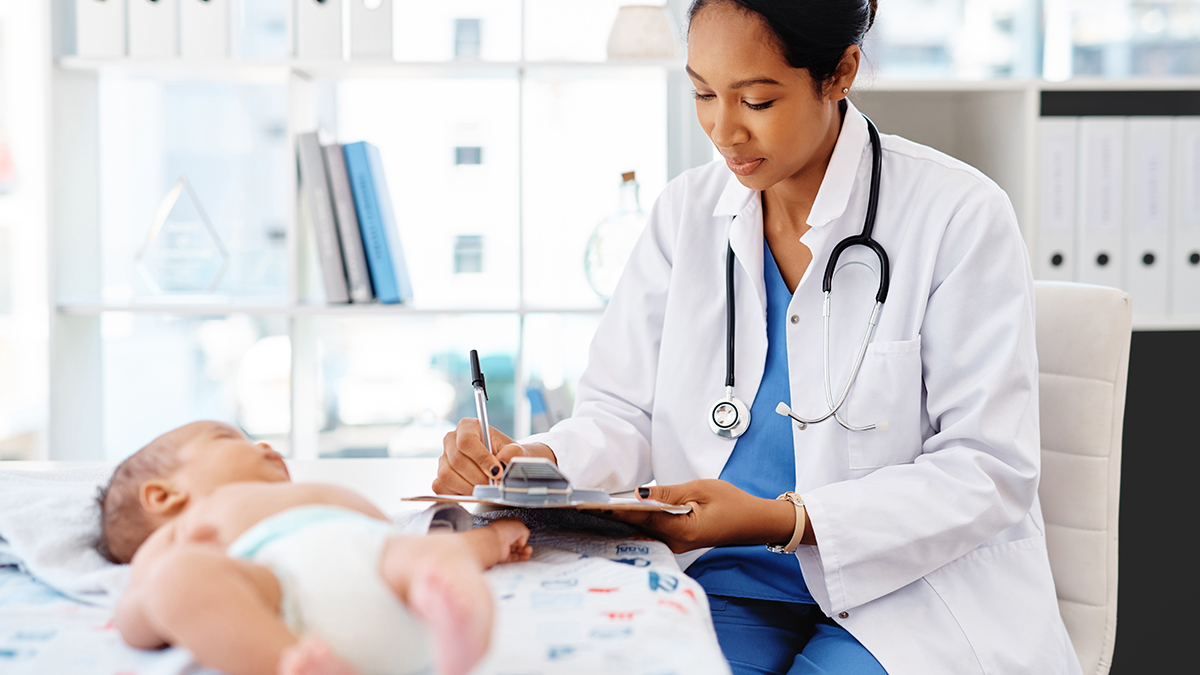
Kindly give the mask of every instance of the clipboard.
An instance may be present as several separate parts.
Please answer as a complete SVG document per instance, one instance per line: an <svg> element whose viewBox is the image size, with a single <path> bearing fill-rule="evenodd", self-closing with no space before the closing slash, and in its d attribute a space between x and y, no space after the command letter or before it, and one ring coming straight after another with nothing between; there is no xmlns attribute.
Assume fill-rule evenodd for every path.
<svg viewBox="0 0 1200 675"><path fill-rule="evenodd" d="M598 510L658 511L679 515L691 513L691 507L633 498L616 497L603 490L574 488L553 462L546 458L514 457L496 485L476 485L471 496L434 495L405 498L405 501L423 501L449 503L476 503L510 508Z"/></svg>

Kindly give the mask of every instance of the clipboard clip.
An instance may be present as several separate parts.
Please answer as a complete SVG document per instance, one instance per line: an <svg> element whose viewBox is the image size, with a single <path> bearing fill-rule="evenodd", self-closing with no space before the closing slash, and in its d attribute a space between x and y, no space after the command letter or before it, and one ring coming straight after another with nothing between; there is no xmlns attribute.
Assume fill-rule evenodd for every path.
<svg viewBox="0 0 1200 675"><path fill-rule="evenodd" d="M604 490L575 489L554 463L547 458L535 457L513 457L496 485L475 485L472 497L483 500L511 502L518 505L545 506L560 504L565 507L578 503L606 503L610 501L610 495Z"/></svg>

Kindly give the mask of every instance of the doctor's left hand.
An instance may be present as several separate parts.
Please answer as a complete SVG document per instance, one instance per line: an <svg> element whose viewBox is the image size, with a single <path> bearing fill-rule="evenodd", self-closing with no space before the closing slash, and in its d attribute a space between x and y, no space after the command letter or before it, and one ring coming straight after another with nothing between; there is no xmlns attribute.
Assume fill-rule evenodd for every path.
<svg viewBox="0 0 1200 675"><path fill-rule="evenodd" d="M788 541L794 531L797 511L790 502L756 497L723 480L703 479L674 485L640 487L639 497L670 504L689 505L692 510L689 514L676 515L663 512L617 511L607 517L625 522L666 543L673 552L681 553L702 547L769 544Z"/></svg>

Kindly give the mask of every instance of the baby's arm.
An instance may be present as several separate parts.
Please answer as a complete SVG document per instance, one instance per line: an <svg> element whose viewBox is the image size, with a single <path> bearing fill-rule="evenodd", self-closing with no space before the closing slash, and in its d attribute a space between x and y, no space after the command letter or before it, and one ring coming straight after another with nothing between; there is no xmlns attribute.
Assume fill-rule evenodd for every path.
<svg viewBox="0 0 1200 675"><path fill-rule="evenodd" d="M149 583L165 555L176 542L179 529L179 521L175 520L164 525L152 533L138 550L132 561L130 583L119 599L115 611L114 624L127 644L138 649L157 649L169 643L164 635L155 630L147 614L146 603Z"/></svg>
<svg viewBox="0 0 1200 675"><path fill-rule="evenodd" d="M145 612L145 606L144 591L139 584L132 582L122 595L116 607L114 623L126 643L133 647L140 649L156 649L167 644L165 638L154 630Z"/></svg>
<svg viewBox="0 0 1200 675"><path fill-rule="evenodd" d="M135 558L132 583L117 606L116 625L126 643L139 648L153 648L168 644L187 647L201 664L234 675L276 674L282 652L298 641L279 618L280 587L273 574L265 567L227 557L219 546L182 542L148 558Z"/></svg>

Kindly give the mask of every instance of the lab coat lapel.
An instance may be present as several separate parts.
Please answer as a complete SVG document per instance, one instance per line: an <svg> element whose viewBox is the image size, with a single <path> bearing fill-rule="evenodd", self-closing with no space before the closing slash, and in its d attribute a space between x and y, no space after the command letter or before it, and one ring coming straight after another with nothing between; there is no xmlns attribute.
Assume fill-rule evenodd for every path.
<svg viewBox="0 0 1200 675"><path fill-rule="evenodd" d="M815 228L820 228L844 215L860 172L863 168L864 148L869 145L869 135L865 119L847 98L847 108L839 135L806 223ZM865 168L869 175L870 167L869 160Z"/></svg>
<svg viewBox="0 0 1200 675"><path fill-rule="evenodd" d="M728 217L731 221L729 229L728 242L735 254L735 290L741 284L749 281L754 289L754 296L758 301L757 311L760 315L765 316L766 306L766 291L763 273L763 229L761 199L758 192L745 187L732 175L714 210L714 217ZM740 320L743 310L739 305L738 314ZM739 267L746 276L738 275Z"/></svg>

